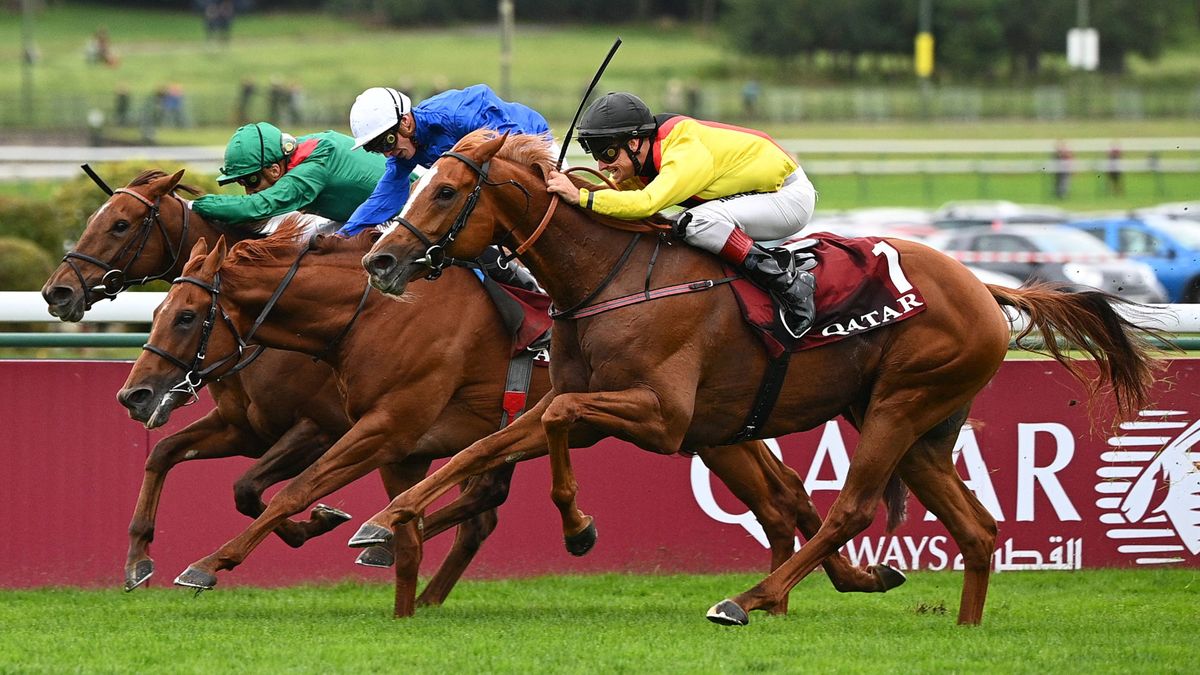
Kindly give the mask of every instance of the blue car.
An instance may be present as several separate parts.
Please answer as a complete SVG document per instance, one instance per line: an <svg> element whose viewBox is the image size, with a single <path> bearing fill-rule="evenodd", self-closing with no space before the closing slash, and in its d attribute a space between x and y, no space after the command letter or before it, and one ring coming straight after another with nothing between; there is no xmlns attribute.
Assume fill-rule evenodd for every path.
<svg viewBox="0 0 1200 675"><path fill-rule="evenodd" d="M1113 249L1129 258L1144 262L1151 266L1157 277L1168 293L1169 303L1200 303L1200 223L1148 215L1134 218L1112 218L1074 221L1067 224L1085 231L1108 244Z"/></svg>

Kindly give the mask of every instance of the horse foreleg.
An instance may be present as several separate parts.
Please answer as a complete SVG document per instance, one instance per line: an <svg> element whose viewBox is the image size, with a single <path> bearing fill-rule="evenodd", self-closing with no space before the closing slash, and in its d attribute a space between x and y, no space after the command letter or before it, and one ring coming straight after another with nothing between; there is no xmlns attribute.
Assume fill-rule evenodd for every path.
<svg viewBox="0 0 1200 675"><path fill-rule="evenodd" d="M571 465L569 444L571 434L585 431L605 436L638 439L638 445L649 450L670 453L678 451L686 421L679 425L677 432L664 420L660 395L648 388L636 387L616 392L564 393L557 394L542 416L552 471L551 498L559 510L562 521L562 529L567 550L574 555L583 555L594 545L596 534L593 519L579 510L576 504L577 486Z"/></svg>
<svg viewBox="0 0 1200 675"><path fill-rule="evenodd" d="M414 612L419 569L423 551L419 519L396 529L392 542L392 552L394 560L395 587L394 600L394 617L399 618L412 616ZM381 474L389 492L401 493L424 477L430 467L430 460L426 458L409 458L402 462L381 467Z"/></svg>
<svg viewBox="0 0 1200 675"><path fill-rule="evenodd" d="M388 543L393 525L407 522L422 513L432 502L455 486L471 477L500 466L546 455L546 440L540 417L549 403L552 393L507 427L478 441L456 454L444 465L395 499L383 510L371 517L348 542L349 547L360 548Z"/></svg>
<svg viewBox="0 0 1200 675"><path fill-rule="evenodd" d="M302 418L285 432L272 446L234 485L235 503L240 513L255 519L267 508L262 499L263 492L271 486L299 475L332 445L329 437L312 419ZM311 538L327 532L348 520L350 516L339 510L319 505L313 510L309 520L301 522L285 520L274 531L289 546L298 547Z"/></svg>
<svg viewBox="0 0 1200 675"><path fill-rule="evenodd" d="M240 534L222 546L218 550L193 564L175 580L175 584L201 589L210 589L216 585L216 571L231 569L241 563L249 553L285 519L299 512L320 498L325 496L383 465L398 460L382 450L385 444L400 443L404 440L395 438L396 431L388 425L389 416L380 415L378 421L362 419L326 453L289 483L270 500L265 511Z"/></svg>
<svg viewBox="0 0 1200 675"><path fill-rule="evenodd" d="M154 537L156 515L166 475L174 466L184 461L243 455L253 455L255 450L261 449L261 441L240 429L227 424L220 416L216 409L178 432L159 440L146 460L144 477L129 528L130 540L125 567L125 591L131 591L146 582L154 573L154 563L149 554L149 546Z"/></svg>

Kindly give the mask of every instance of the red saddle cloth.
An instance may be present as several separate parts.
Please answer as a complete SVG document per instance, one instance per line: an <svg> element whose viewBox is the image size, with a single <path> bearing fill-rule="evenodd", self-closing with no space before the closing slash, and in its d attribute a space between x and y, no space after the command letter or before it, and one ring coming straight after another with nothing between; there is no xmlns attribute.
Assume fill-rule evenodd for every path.
<svg viewBox="0 0 1200 675"><path fill-rule="evenodd" d="M525 350L544 336L553 324L553 320L549 317L550 298L544 294L488 279L504 293L500 294L489 291L513 339L513 356Z"/></svg>
<svg viewBox="0 0 1200 675"><path fill-rule="evenodd" d="M756 328L773 358L787 351L797 351L818 347L912 317L925 309L923 297L904 275L899 252L885 240L876 237L846 238L829 233L821 232L806 237L819 243L805 250L817 256L818 264L812 271L817 280L815 297L816 317L813 328L800 339L794 338L783 328L773 301L767 293L746 279L741 278L731 283L746 321Z"/></svg>

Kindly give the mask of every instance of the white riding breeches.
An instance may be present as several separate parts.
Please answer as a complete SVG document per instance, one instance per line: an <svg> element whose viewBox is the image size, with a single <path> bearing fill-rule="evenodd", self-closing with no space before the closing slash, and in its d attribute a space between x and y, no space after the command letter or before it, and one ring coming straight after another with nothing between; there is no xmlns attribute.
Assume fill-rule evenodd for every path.
<svg viewBox="0 0 1200 675"><path fill-rule="evenodd" d="M687 210L691 217L685 228L684 240L689 244L719 255L735 226L742 230L754 241L766 241L783 239L794 235L807 225L813 214L816 198L815 188L802 169L798 167L785 181L779 191L768 193L750 193L713 200Z"/></svg>

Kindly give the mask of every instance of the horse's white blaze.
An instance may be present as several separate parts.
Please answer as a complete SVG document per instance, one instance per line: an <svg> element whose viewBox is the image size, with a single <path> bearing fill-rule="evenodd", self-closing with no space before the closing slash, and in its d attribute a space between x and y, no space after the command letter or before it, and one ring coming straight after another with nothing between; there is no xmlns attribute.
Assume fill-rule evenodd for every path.
<svg viewBox="0 0 1200 675"><path fill-rule="evenodd" d="M419 179L412 189L408 199L400 213L400 218L406 218L410 207L419 193L429 184L437 172L437 168L435 164L427 170Z"/></svg>

